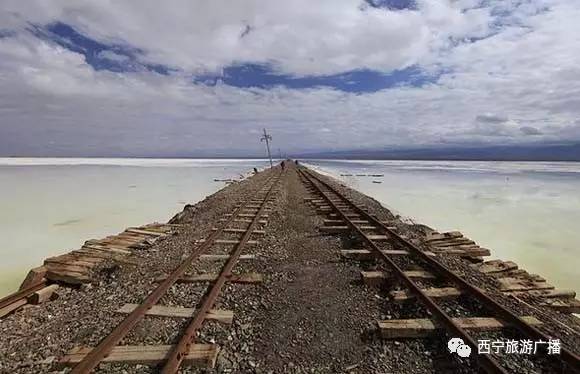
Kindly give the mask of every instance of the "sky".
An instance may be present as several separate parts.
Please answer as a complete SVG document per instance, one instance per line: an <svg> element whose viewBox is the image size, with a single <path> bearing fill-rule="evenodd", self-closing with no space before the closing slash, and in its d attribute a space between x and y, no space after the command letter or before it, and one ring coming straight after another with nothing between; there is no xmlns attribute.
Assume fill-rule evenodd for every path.
<svg viewBox="0 0 580 374"><path fill-rule="evenodd" d="M272 148L287 154L309 151L391 148L536 144L580 141L580 2L569 0L285 0L231 0L119 1L0 0L0 156L119 156L162 157L263 154L260 133L264 127L273 135Z"/></svg>

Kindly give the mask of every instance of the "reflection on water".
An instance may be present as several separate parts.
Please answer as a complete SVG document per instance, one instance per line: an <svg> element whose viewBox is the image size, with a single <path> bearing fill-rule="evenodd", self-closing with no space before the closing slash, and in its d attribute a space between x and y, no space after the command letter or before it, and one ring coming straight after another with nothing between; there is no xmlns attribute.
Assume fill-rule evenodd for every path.
<svg viewBox="0 0 580 374"><path fill-rule="evenodd" d="M330 161L312 160L307 163L340 179L347 184L375 198L388 208L419 223L424 223L439 231L459 230L482 246L491 249L493 258L512 260L530 272L540 274L557 287L580 290L580 163L522 162L385 161ZM358 177L354 174L383 174L383 177ZM340 174L353 174L342 178Z"/></svg>
<svg viewBox="0 0 580 374"><path fill-rule="evenodd" d="M0 236L2 240L0 250L0 297L18 287L29 268L42 264L44 258L79 248L85 240L115 234L130 226L136 226L156 221L165 222L183 208L184 203L195 203L224 186L222 182L214 182L214 178L220 179L235 178L255 167L263 167L267 164L262 160L190 160L78 159L0 159Z"/></svg>

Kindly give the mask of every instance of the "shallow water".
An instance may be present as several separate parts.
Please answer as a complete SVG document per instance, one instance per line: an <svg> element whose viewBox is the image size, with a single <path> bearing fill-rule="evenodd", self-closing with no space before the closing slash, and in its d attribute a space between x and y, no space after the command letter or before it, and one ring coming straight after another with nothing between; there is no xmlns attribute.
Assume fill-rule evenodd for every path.
<svg viewBox="0 0 580 374"><path fill-rule="evenodd" d="M40 265L45 258L79 248L86 240L115 234L130 226L136 226L153 222L165 222L182 209L185 204L198 202L224 186L224 182L214 182L214 179L239 178L241 174L251 171L253 167L265 167L265 160L166 160L144 159L0 159L0 248L0 297L16 289L30 268Z"/></svg>
<svg viewBox="0 0 580 374"><path fill-rule="evenodd" d="M580 290L580 163L520 162L383 161L333 161L311 160L306 163L342 180L347 184L373 197L393 211L416 222L425 224L439 231L459 230L482 246L492 251L492 258L514 261L529 272L540 274L552 284L559 288ZM359 177L355 174L384 174L383 177ZM340 176L340 174L353 174L353 176Z"/></svg>

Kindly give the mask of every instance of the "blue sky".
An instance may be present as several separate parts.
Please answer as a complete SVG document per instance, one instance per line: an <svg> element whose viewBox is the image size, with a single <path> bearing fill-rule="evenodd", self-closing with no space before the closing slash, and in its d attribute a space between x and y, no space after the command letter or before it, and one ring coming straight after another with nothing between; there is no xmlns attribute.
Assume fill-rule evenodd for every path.
<svg viewBox="0 0 580 374"><path fill-rule="evenodd" d="M21 2L10 0L1 3L0 25L0 155L137 155L142 156L207 155L213 152L261 153L258 132L265 126L274 134L276 146L291 152L369 148L403 148L570 142L580 140L580 91L575 83L580 76L579 3L560 0L481 1L323 0L315 3L299 0L278 3L256 0L237 5L222 1L173 1L169 6L152 1L111 4L80 1L72 5L57 0Z"/></svg>
<svg viewBox="0 0 580 374"><path fill-rule="evenodd" d="M385 73L378 71L365 69L350 71L338 74L317 76L297 77L287 74L278 73L268 65L243 64L225 67L222 74L202 75L194 77L195 82L212 86L220 82L227 85L242 88L250 88L254 87L267 89L278 86L291 89L302 89L322 87L327 87L341 91L353 93L362 93L373 92L397 86L408 85L419 87L424 84L435 81L436 77L422 73L420 69L415 66Z"/></svg>

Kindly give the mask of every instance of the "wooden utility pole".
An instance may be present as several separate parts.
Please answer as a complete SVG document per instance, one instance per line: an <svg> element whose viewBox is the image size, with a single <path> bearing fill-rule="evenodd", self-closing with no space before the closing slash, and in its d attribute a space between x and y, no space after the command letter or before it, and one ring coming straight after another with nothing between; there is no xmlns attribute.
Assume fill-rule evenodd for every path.
<svg viewBox="0 0 580 374"><path fill-rule="evenodd" d="M265 141L266 142L267 150L268 155L271 167L273 167L273 164L270 150L269 141L273 139L272 138L269 134L267 134L265 127L263 130L264 134L262 138L261 137L261 141Z"/></svg>

